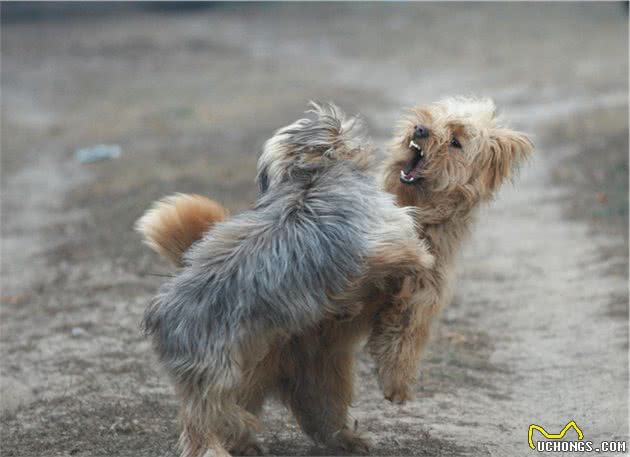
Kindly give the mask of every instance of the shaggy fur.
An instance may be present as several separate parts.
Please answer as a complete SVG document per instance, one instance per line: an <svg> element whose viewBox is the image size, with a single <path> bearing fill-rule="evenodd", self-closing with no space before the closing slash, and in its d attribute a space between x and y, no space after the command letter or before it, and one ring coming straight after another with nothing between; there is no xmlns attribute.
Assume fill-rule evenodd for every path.
<svg viewBox="0 0 630 457"><path fill-rule="evenodd" d="M225 215L210 200L199 206L199 212L180 211L190 201L183 196L161 203L140 220L138 227L151 247L183 267L174 279L165 284L145 314L144 326L175 385L182 403L181 414L183 429L180 442L183 456L197 457L209 453L224 456L226 447L239 454L262 451L252 434L258 426L256 416L266 395L275 392L290 406L303 429L317 442L354 449L364 444L346 425L346 411L350 398L343 385L331 398L319 399L320 379L337 387L337 360L351 367L352 353L318 355L319 335L326 334L326 321L338 326L338 318L351 319L361 313L368 288L416 276L419 270L430 267L433 259L422 242L415 239L416 229L408 210L397 207L392 196L380 190L367 171L371 151L355 133L356 120L348 120L335 106L314 106L315 119L303 119L279 131L267 143L259 160L258 181L263 193L253 209L217 224L196 244L203 225L194 222L205 216L209 226ZM329 411L344 409L331 419ZM326 401L325 407L312 402Z"/></svg>

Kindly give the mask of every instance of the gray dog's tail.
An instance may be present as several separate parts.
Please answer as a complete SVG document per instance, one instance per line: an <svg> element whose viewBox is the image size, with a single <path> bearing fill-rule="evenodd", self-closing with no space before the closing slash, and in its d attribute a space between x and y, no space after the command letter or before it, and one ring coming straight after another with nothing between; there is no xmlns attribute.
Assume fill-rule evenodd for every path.
<svg viewBox="0 0 630 457"><path fill-rule="evenodd" d="M225 220L228 216L228 211L220 204L206 197L192 194L176 194L155 202L135 224L135 229L142 234L145 244L162 256L177 266L182 266L184 253L196 242L200 240L204 235L215 223Z"/></svg>

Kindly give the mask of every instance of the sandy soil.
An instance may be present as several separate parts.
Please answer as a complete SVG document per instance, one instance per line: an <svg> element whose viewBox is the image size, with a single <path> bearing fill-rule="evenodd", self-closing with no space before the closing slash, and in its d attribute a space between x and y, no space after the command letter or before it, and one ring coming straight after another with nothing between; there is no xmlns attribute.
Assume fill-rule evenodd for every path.
<svg viewBox="0 0 630 457"><path fill-rule="evenodd" d="M609 4L427 4L225 5L177 12L127 7L85 15L5 16L2 25L2 168L1 449L5 456L173 456L177 430L173 395L138 327L141 313L169 267L140 244L131 224L154 199L176 191L206 193L236 211L247 207L255 197L253 178L257 150L273 130L298 117L309 99L334 100L349 111L363 113L376 141L384 145L402 107L456 94L491 95L514 126L531 133L539 149L535 159L483 214L461 258L455 302L442 314L423 364L414 402L399 408L384 401L375 383L370 360L362 355L353 416L374 442L373 455L512 456L531 455L526 436L530 422L554 431L575 419L589 441L628 438L628 21L623 5ZM312 446L281 406L266 406L264 441L274 455L325 455L332 451ZM120 144L124 152L119 159L87 165L75 161L74 149L100 143Z"/></svg>

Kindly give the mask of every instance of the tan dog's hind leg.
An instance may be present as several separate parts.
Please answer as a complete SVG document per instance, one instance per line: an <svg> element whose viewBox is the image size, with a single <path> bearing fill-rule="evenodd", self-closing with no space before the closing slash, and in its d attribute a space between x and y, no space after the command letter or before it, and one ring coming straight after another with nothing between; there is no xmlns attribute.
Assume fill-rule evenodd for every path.
<svg viewBox="0 0 630 457"><path fill-rule="evenodd" d="M417 373L421 355L430 335L430 327L433 319L440 307L439 295L432 288L423 286L418 293L415 278L408 277L404 280L400 292L394 298L394 302L378 313L368 340L368 349L375 361L378 373L378 379L386 399L396 403L403 403L412 398L412 387L417 378Z"/></svg>

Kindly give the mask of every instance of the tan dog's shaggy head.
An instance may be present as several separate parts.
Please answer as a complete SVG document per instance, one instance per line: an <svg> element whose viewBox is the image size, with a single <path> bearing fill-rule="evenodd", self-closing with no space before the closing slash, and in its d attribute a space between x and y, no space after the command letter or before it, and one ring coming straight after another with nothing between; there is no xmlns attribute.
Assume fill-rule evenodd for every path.
<svg viewBox="0 0 630 457"><path fill-rule="evenodd" d="M450 98L434 104L412 109L411 113L400 125L394 141L393 150L385 175L387 189L398 195L400 204L407 206L418 206L420 200L443 204L465 204L473 206L480 201L489 199L500 186L531 153L533 146L529 139L523 134L500 126L496 118L494 102L486 99Z"/></svg>

